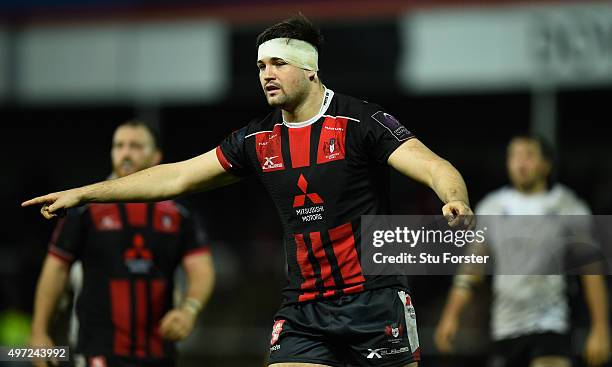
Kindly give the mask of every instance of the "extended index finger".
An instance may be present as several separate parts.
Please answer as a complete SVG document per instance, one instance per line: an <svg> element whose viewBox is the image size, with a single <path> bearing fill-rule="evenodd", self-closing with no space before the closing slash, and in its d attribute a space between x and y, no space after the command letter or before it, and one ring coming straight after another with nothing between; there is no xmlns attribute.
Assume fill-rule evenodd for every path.
<svg viewBox="0 0 612 367"><path fill-rule="evenodd" d="M51 195L43 195L45 196L40 196L23 202L21 203L21 207L25 207L38 204L42 204L49 203L53 202Z"/></svg>

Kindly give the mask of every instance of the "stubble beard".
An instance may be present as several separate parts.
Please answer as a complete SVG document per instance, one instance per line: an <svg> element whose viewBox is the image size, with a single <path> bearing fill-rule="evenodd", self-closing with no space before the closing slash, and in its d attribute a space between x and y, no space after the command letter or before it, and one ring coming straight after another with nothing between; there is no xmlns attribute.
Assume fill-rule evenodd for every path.
<svg viewBox="0 0 612 367"><path fill-rule="evenodd" d="M294 98L284 93L284 91L283 90L282 94L276 96L272 100L268 99L268 104L272 107L278 107L284 110L288 110L292 107Z"/></svg>
<svg viewBox="0 0 612 367"><path fill-rule="evenodd" d="M526 193L530 193L534 191L542 182L541 178L539 177L534 177L526 179L525 179L520 182L516 182L519 180L515 180L514 185L519 191Z"/></svg>

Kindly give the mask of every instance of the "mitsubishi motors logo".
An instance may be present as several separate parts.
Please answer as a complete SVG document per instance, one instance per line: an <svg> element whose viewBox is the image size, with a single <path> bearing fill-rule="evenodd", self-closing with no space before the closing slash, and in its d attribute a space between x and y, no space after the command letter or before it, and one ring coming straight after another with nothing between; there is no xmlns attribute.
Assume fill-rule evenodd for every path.
<svg viewBox="0 0 612 367"><path fill-rule="evenodd" d="M125 259L137 259L135 258L152 259L152 254L150 250L144 247L144 237L140 234L136 234L133 238L133 247L129 248L125 250L124 255Z"/></svg>
<svg viewBox="0 0 612 367"><path fill-rule="evenodd" d="M323 199L315 192L308 192L308 183L304 176L300 174L297 185L302 193L294 197L293 207L296 215L304 222L308 222L322 220L325 209L324 205L319 205L324 203ZM306 197L314 205L306 207Z"/></svg>
<svg viewBox="0 0 612 367"><path fill-rule="evenodd" d="M316 193L307 193L308 184L307 180L304 178L303 174L300 174L297 185L303 194L297 195L294 198L293 208L301 207L305 205L306 197L314 204L322 204L323 202L322 198Z"/></svg>
<svg viewBox="0 0 612 367"><path fill-rule="evenodd" d="M153 264L153 255L152 251L144 246L145 242L144 237L138 233L134 235L132 243L133 247L129 248L124 251L124 262L132 273L147 273Z"/></svg>

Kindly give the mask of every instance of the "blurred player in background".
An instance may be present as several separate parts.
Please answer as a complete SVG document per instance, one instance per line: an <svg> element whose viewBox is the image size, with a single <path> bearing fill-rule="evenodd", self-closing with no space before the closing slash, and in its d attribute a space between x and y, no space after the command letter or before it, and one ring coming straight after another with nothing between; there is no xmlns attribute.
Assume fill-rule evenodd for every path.
<svg viewBox="0 0 612 367"><path fill-rule="evenodd" d="M55 307L67 283L71 264L77 259L82 267L82 288L75 305L79 324L76 365L96 367L114 366L173 366L175 357L174 342L186 338L192 330L198 314L212 292L214 281L214 270L205 235L194 215L176 202L165 201L156 203L91 204L69 211L67 216L59 220L51 241L36 290L31 346L49 346L54 344L49 335L49 324ZM161 155L154 132L145 124L140 122L128 122L119 126L114 133L111 152L113 171L110 181L159 164ZM188 285L181 305L173 309L173 276L176 268L182 264L187 275Z"/></svg>
<svg viewBox="0 0 612 367"><path fill-rule="evenodd" d="M49 219L61 210L90 202L162 200L187 193L211 189L237 181L248 175L257 175L277 206L283 226L289 283L283 292L283 304L275 317L270 344L269 363L273 366L341 366L348 365L393 367L416 366L420 356L415 314L404 276L367 276L363 274L360 257L360 217L366 214L388 214L385 174L379 171L389 165L406 175L432 188L444 203L442 211L452 225L469 224L471 217L466 186L460 174L450 163L434 154L397 120L377 105L337 93L324 86L318 75L318 61L322 40L319 30L302 15L268 27L257 39L258 55L256 59L261 86L269 105L276 108L263 119L254 121L233 133L215 149L190 160L159 166L119 179L52 194L27 201L22 205L43 204L42 214Z"/></svg>
<svg viewBox="0 0 612 367"><path fill-rule="evenodd" d="M495 343L490 367L520 366L543 367L565 367L571 365L571 348L569 334L569 310L566 292L566 281L563 275L495 275L493 279L492 336ZM517 136L510 141L507 152L507 168L512 187L505 187L488 194L476 208L477 215L543 216L548 215L590 215L590 209L570 189L560 184L547 187L552 167L552 150L542 138L531 136ZM584 347L584 358L589 366L600 366L610 359L610 340L608 318L608 300L604 277L600 275L582 275L581 279L591 319L591 328ZM482 280L479 275L456 275L445 309L435 334L436 345L443 352L452 352L452 343L458 328L460 314L470 301L473 287ZM541 227L536 233L530 231L530 240L536 245L526 255L542 264L555 255L552 248L544 246L546 229ZM506 249L499 248L503 239L494 237L486 239L496 253L496 268L513 259L511 252L520 252L519 243L505 243ZM537 221L538 217L531 217L530 222ZM530 225L525 223L524 229Z"/></svg>

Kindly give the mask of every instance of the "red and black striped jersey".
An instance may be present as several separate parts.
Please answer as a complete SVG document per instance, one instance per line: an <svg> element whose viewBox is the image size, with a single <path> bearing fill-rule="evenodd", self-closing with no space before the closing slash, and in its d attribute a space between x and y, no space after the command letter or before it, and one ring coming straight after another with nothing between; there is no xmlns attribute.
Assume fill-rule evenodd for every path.
<svg viewBox="0 0 612 367"><path fill-rule="evenodd" d="M379 106L325 89L323 105L318 115L303 123L284 123L281 110L277 109L261 120L254 121L227 137L217 148L217 157L226 170L237 176L256 174L263 183L279 212L284 231L284 240L288 270L288 285L283 291L284 303L307 301L357 292L384 286L405 285L404 278L392 276L376 277L363 275L360 259L360 216L365 215L388 214L388 175L384 174L388 158L394 150L414 135Z"/></svg>
<svg viewBox="0 0 612 367"><path fill-rule="evenodd" d="M162 339L159 333L159 320L172 308L173 279L176 268L186 256L208 251L206 235L199 222L187 209L172 201L155 203L92 204L69 211L67 216L59 221L49 247L49 254L70 264L77 259L82 263L83 275L82 288L75 305L79 326L77 352L87 355L113 355L143 362L164 360L174 358L175 352L173 344Z"/></svg>

